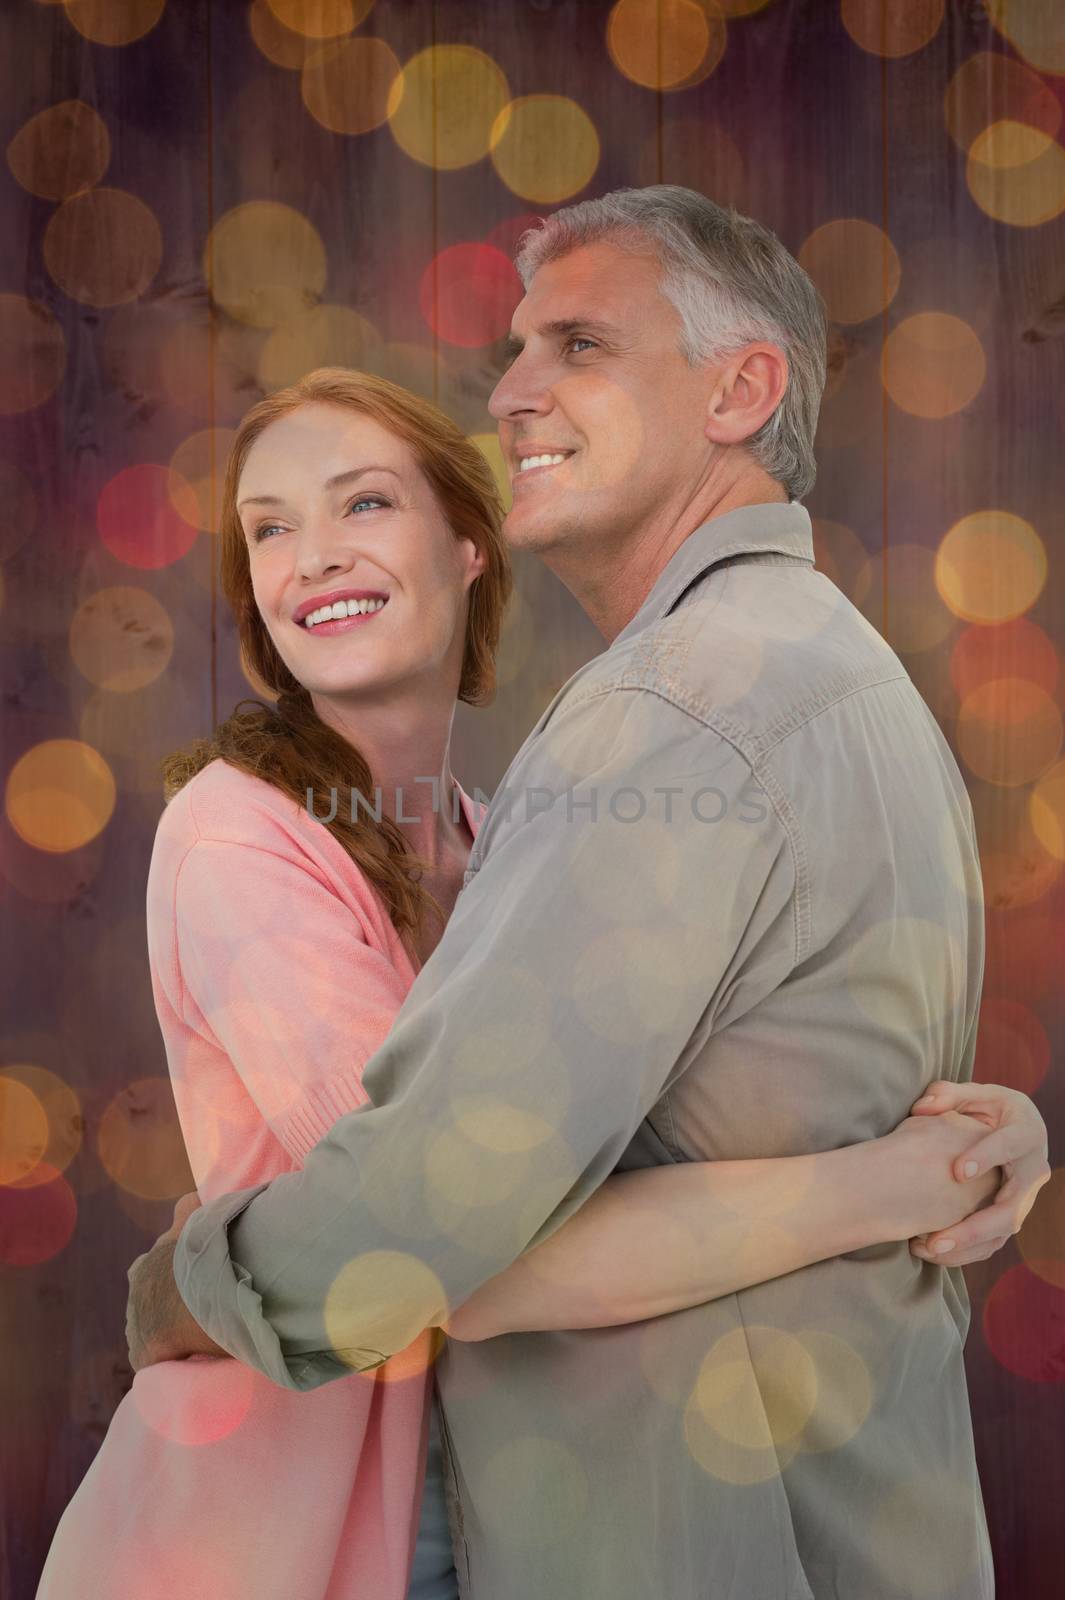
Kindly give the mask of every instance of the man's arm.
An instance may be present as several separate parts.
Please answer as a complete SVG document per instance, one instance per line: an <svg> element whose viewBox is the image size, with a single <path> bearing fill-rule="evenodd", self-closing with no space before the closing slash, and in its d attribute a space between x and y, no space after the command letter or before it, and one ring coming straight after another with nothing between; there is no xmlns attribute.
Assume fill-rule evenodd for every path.
<svg viewBox="0 0 1065 1600"><path fill-rule="evenodd" d="M785 831L742 757L678 708L645 690L615 690L562 709L515 762L481 829L483 864L461 895L449 926L362 1077L372 1104L343 1117L307 1155L303 1170L205 1205L186 1223L173 1258L177 1285L196 1321L223 1347L288 1386L306 1389L352 1370L370 1370L448 1316L481 1285L558 1228L612 1172L643 1118L713 1029L722 1005L733 1018L778 984L795 963L794 870ZM570 796L537 813L534 786Z"/></svg>

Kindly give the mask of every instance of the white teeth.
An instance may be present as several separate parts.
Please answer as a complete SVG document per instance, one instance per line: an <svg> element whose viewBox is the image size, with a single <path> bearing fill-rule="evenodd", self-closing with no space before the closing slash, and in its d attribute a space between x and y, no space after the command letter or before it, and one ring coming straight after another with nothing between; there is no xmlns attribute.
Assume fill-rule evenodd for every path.
<svg viewBox="0 0 1065 1600"><path fill-rule="evenodd" d="M521 458L519 471L524 472L536 467L561 464L566 458L564 454L548 455L543 455Z"/></svg>
<svg viewBox="0 0 1065 1600"><path fill-rule="evenodd" d="M383 599L366 599L362 600L350 599L321 607L304 617L304 625L309 629L324 621L344 618L348 616L379 611L387 602Z"/></svg>

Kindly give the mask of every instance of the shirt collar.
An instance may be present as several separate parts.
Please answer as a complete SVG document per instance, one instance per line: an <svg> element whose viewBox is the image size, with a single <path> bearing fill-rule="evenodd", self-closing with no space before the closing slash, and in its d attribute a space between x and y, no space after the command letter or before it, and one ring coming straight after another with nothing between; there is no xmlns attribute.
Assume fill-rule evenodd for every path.
<svg viewBox="0 0 1065 1600"><path fill-rule="evenodd" d="M780 553L814 562L811 518L806 508L799 501L762 503L744 506L706 521L689 535L671 557L633 618L612 642L611 648L632 636L653 621L665 617L694 582L721 561L738 554Z"/></svg>

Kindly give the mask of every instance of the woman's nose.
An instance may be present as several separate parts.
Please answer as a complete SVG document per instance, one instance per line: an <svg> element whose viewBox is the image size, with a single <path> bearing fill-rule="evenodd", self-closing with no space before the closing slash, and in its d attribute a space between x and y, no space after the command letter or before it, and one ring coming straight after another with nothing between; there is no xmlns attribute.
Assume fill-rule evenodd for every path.
<svg viewBox="0 0 1065 1600"><path fill-rule="evenodd" d="M313 577L333 571L346 570L352 566L355 556L349 540L337 529L328 523L306 523L300 532L297 550L297 567L301 575Z"/></svg>

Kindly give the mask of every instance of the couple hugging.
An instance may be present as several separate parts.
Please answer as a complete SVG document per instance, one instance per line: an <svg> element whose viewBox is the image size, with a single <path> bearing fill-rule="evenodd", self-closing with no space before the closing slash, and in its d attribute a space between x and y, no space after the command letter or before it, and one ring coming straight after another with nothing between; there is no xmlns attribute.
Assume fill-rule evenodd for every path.
<svg viewBox="0 0 1065 1600"><path fill-rule="evenodd" d="M623 190L562 209L524 235L516 261L524 286L491 405L513 493L506 516L485 457L438 409L379 377L327 367L255 404L238 429L225 476L220 560L246 667L271 693L171 759L146 892L153 991L197 1193L179 1200L171 1229L131 1266L127 1330L135 1379L54 1538L38 1600L161 1600L174 1594L270 1600L990 1600L994 1584L961 1354L970 1314L961 1270L1015 1234L1049 1172L1044 1122L1026 1096L971 1080L983 964L983 909L971 807L950 749L894 652L814 564L808 495L827 344L823 302L796 261L767 228L682 187ZM513 551L536 553L577 599L606 642L545 707L486 808L451 773L455 704L489 702Z"/></svg>

